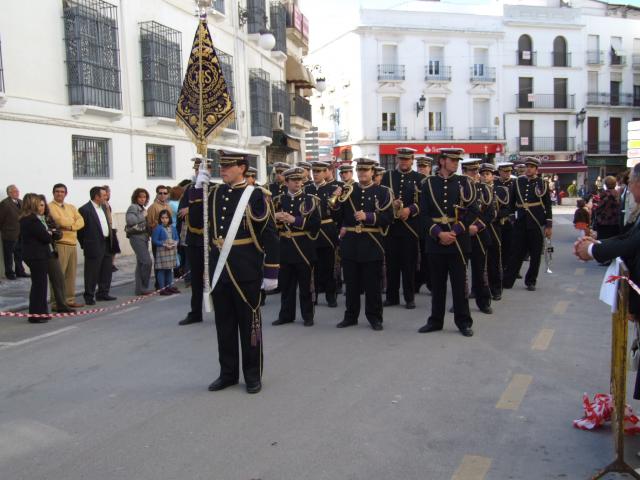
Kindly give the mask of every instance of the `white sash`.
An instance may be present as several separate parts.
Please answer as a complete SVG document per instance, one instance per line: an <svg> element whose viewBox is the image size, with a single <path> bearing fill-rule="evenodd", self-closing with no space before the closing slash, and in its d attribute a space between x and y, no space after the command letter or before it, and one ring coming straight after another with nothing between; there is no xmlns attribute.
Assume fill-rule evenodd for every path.
<svg viewBox="0 0 640 480"><path fill-rule="evenodd" d="M210 288L209 295L213 291L219 279L233 244L245 210L248 204L251 195L255 188L254 186L248 185L245 189L235 210L229 230L224 240L223 245L214 272Z"/></svg>

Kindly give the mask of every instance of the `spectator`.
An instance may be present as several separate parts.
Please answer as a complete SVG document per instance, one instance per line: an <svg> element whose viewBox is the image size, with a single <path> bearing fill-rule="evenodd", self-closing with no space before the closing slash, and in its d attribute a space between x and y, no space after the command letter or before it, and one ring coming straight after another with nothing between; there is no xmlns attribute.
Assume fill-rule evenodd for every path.
<svg viewBox="0 0 640 480"><path fill-rule="evenodd" d="M621 230L624 230L629 224L634 222L637 216L637 205L632 194L631 193L629 187L629 180L631 171L627 170L622 177L621 181L623 187L621 192L620 199L621 206L620 209L620 224Z"/></svg>
<svg viewBox="0 0 640 480"><path fill-rule="evenodd" d="M112 248L113 252L112 257L112 272L119 270L115 265L115 259L116 255L121 253L121 249L119 244L119 240L117 234L117 229L112 228ZM108 218L109 224L113 226L112 209L109 202L111 194L110 188L107 184L101 187L106 191L107 196L105 204L107 211Z"/></svg>
<svg viewBox="0 0 640 480"><path fill-rule="evenodd" d="M117 299L109 294L112 276L112 257L113 250L112 243L112 228L105 204L107 194L103 187L97 186L90 189L90 201L80 207L79 212L83 217L85 225L78 233L78 238L80 245L83 250L85 259L84 270L84 297L86 305L95 305L96 300L108 301Z"/></svg>
<svg viewBox="0 0 640 480"><path fill-rule="evenodd" d="M611 176L607 176L604 180L605 189L601 194L594 211L595 223L595 229L599 240L603 240L618 235L620 231L619 220L620 202L615 188L616 182L615 178Z"/></svg>
<svg viewBox="0 0 640 480"><path fill-rule="evenodd" d="M45 222L44 214L45 210L45 202L36 194L27 194L22 205L19 219L25 260L31 271L31 287L29 297L29 314L48 314L47 295L47 286L48 264L53 252L52 248L53 240L52 235ZM46 323L51 317L29 317L29 323Z"/></svg>
<svg viewBox="0 0 640 480"><path fill-rule="evenodd" d="M573 180L571 186L570 184L567 188L567 192L570 198L571 197L576 197L578 193L576 180Z"/></svg>
<svg viewBox="0 0 640 480"><path fill-rule="evenodd" d="M176 229L172 224L172 220L169 210L162 210L159 214L157 222L158 224L153 231L152 236L152 240L156 248L155 265L156 279L162 295L169 295L173 293L180 293L178 289L173 285L173 268L175 268L177 261L177 249L178 237Z"/></svg>
<svg viewBox="0 0 640 480"><path fill-rule="evenodd" d="M77 232L84 227L84 221L75 206L64 202L68 192L66 185L59 183L53 186L53 200L49 204L49 215L54 222L58 230L62 231L62 236L55 244L58 257L58 261L64 277L64 288L66 303L69 307L76 308L82 308L84 304L75 301L75 292L77 269Z"/></svg>
<svg viewBox="0 0 640 480"><path fill-rule="evenodd" d="M177 251L178 255L177 260L178 265L174 270L174 277L181 277L184 272L182 267L185 265L185 246L183 241L186 237L186 227L182 221L178 214L180 200L184 192L184 188L181 186L176 186L171 188L169 196L169 203L171 210L172 219L175 219L175 227L179 234L180 239L178 244ZM181 234L183 229L185 230L185 235Z"/></svg>
<svg viewBox="0 0 640 480"><path fill-rule="evenodd" d="M573 222L574 226L577 230L581 231L583 236L590 236L590 223L591 223L589 210L586 207L586 202L582 199L577 199L577 208L574 213L574 217Z"/></svg>
<svg viewBox="0 0 640 480"><path fill-rule="evenodd" d="M147 221L150 231L152 232L158 224L159 213L163 210L166 210L170 211L169 198L169 187L161 185L156 187L156 198L152 205L148 208L147 217Z"/></svg>
<svg viewBox="0 0 640 480"><path fill-rule="evenodd" d="M0 233L2 237L4 262L5 268L5 276L10 280L14 280L18 277L28 278L29 276L24 269L22 258L22 246L20 240L20 224L19 219L22 203L19 197L20 193L18 188L14 185L9 185L6 189L8 197L0 203Z"/></svg>
<svg viewBox="0 0 640 480"><path fill-rule="evenodd" d="M145 208L149 201L149 192L141 187L134 190L131 199L131 204L126 213L126 224L125 231L129 240L136 257L135 284L135 295L145 295L151 293L149 289L149 283L152 265L152 260L149 253L149 231L147 225L147 212Z"/></svg>

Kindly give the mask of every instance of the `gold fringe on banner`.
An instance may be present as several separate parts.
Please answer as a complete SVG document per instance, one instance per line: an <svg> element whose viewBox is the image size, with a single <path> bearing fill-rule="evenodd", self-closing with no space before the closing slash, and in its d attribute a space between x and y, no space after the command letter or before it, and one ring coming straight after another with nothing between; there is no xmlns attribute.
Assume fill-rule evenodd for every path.
<svg viewBox="0 0 640 480"><path fill-rule="evenodd" d="M205 144L209 138L219 135L225 128L235 120L235 112L231 96L223 75L222 70L206 21L201 19L195 36L182 88L176 108L176 121L196 144Z"/></svg>

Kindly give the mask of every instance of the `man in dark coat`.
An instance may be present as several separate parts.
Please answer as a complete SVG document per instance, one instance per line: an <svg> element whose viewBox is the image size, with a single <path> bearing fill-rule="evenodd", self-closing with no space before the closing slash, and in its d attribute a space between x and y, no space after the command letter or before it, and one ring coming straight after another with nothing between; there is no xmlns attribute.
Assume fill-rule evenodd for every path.
<svg viewBox="0 0 640 480"><path fill-rule="evenodd" d="M6 190L7 194L7 198L0 202L0 232L2 239L5 270L5 276L10 280L14 280L18 277L29 277L24 268L22 257L22 248L20 240L20 230L19 215L22 203L19 197L20 193L18 189L15 185L9 185Z"/></svg>

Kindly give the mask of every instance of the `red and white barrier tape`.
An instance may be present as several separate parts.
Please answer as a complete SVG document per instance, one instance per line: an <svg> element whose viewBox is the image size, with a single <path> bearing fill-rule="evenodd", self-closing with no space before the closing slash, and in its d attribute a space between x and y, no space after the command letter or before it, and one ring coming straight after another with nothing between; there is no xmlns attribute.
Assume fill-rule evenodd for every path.
<svg viewBox="0 0 640 480"><path fill-rule="evenodd" d="M585 393L583 396L584 417L573 421L573 427L583 430L593 430L600 427L610 420L613 412L613 400L612 395L600 393L594 395L593 401L590 401L589 396ZM625 404L624 423L624 434L633 435L640 433L640 420L634 413L632 408L627 404Z"/></svg>
<svg viewBox="0 0 640 480"><path fill-rule="evenodd" d="M607 278L606 282L609 283L613 283L619 280L623 280L626 281L633 290L640 295L640 287L633 282L630 278L626 276L612 275Z"/></svg>
<svg viewBox="0 0 640 480"><path fill-rule="evenodd" d="M176 279L168 286L148 294L135 297L127 301L117 305L109 307L104 307L73 311L75 312L37 314L16 312L0 311L0 317L35 318L59 318L74 317L94 314L117 310L155 296L159 295L167 289L173 286L180 280L187 276L189 272Z"/></svg>

